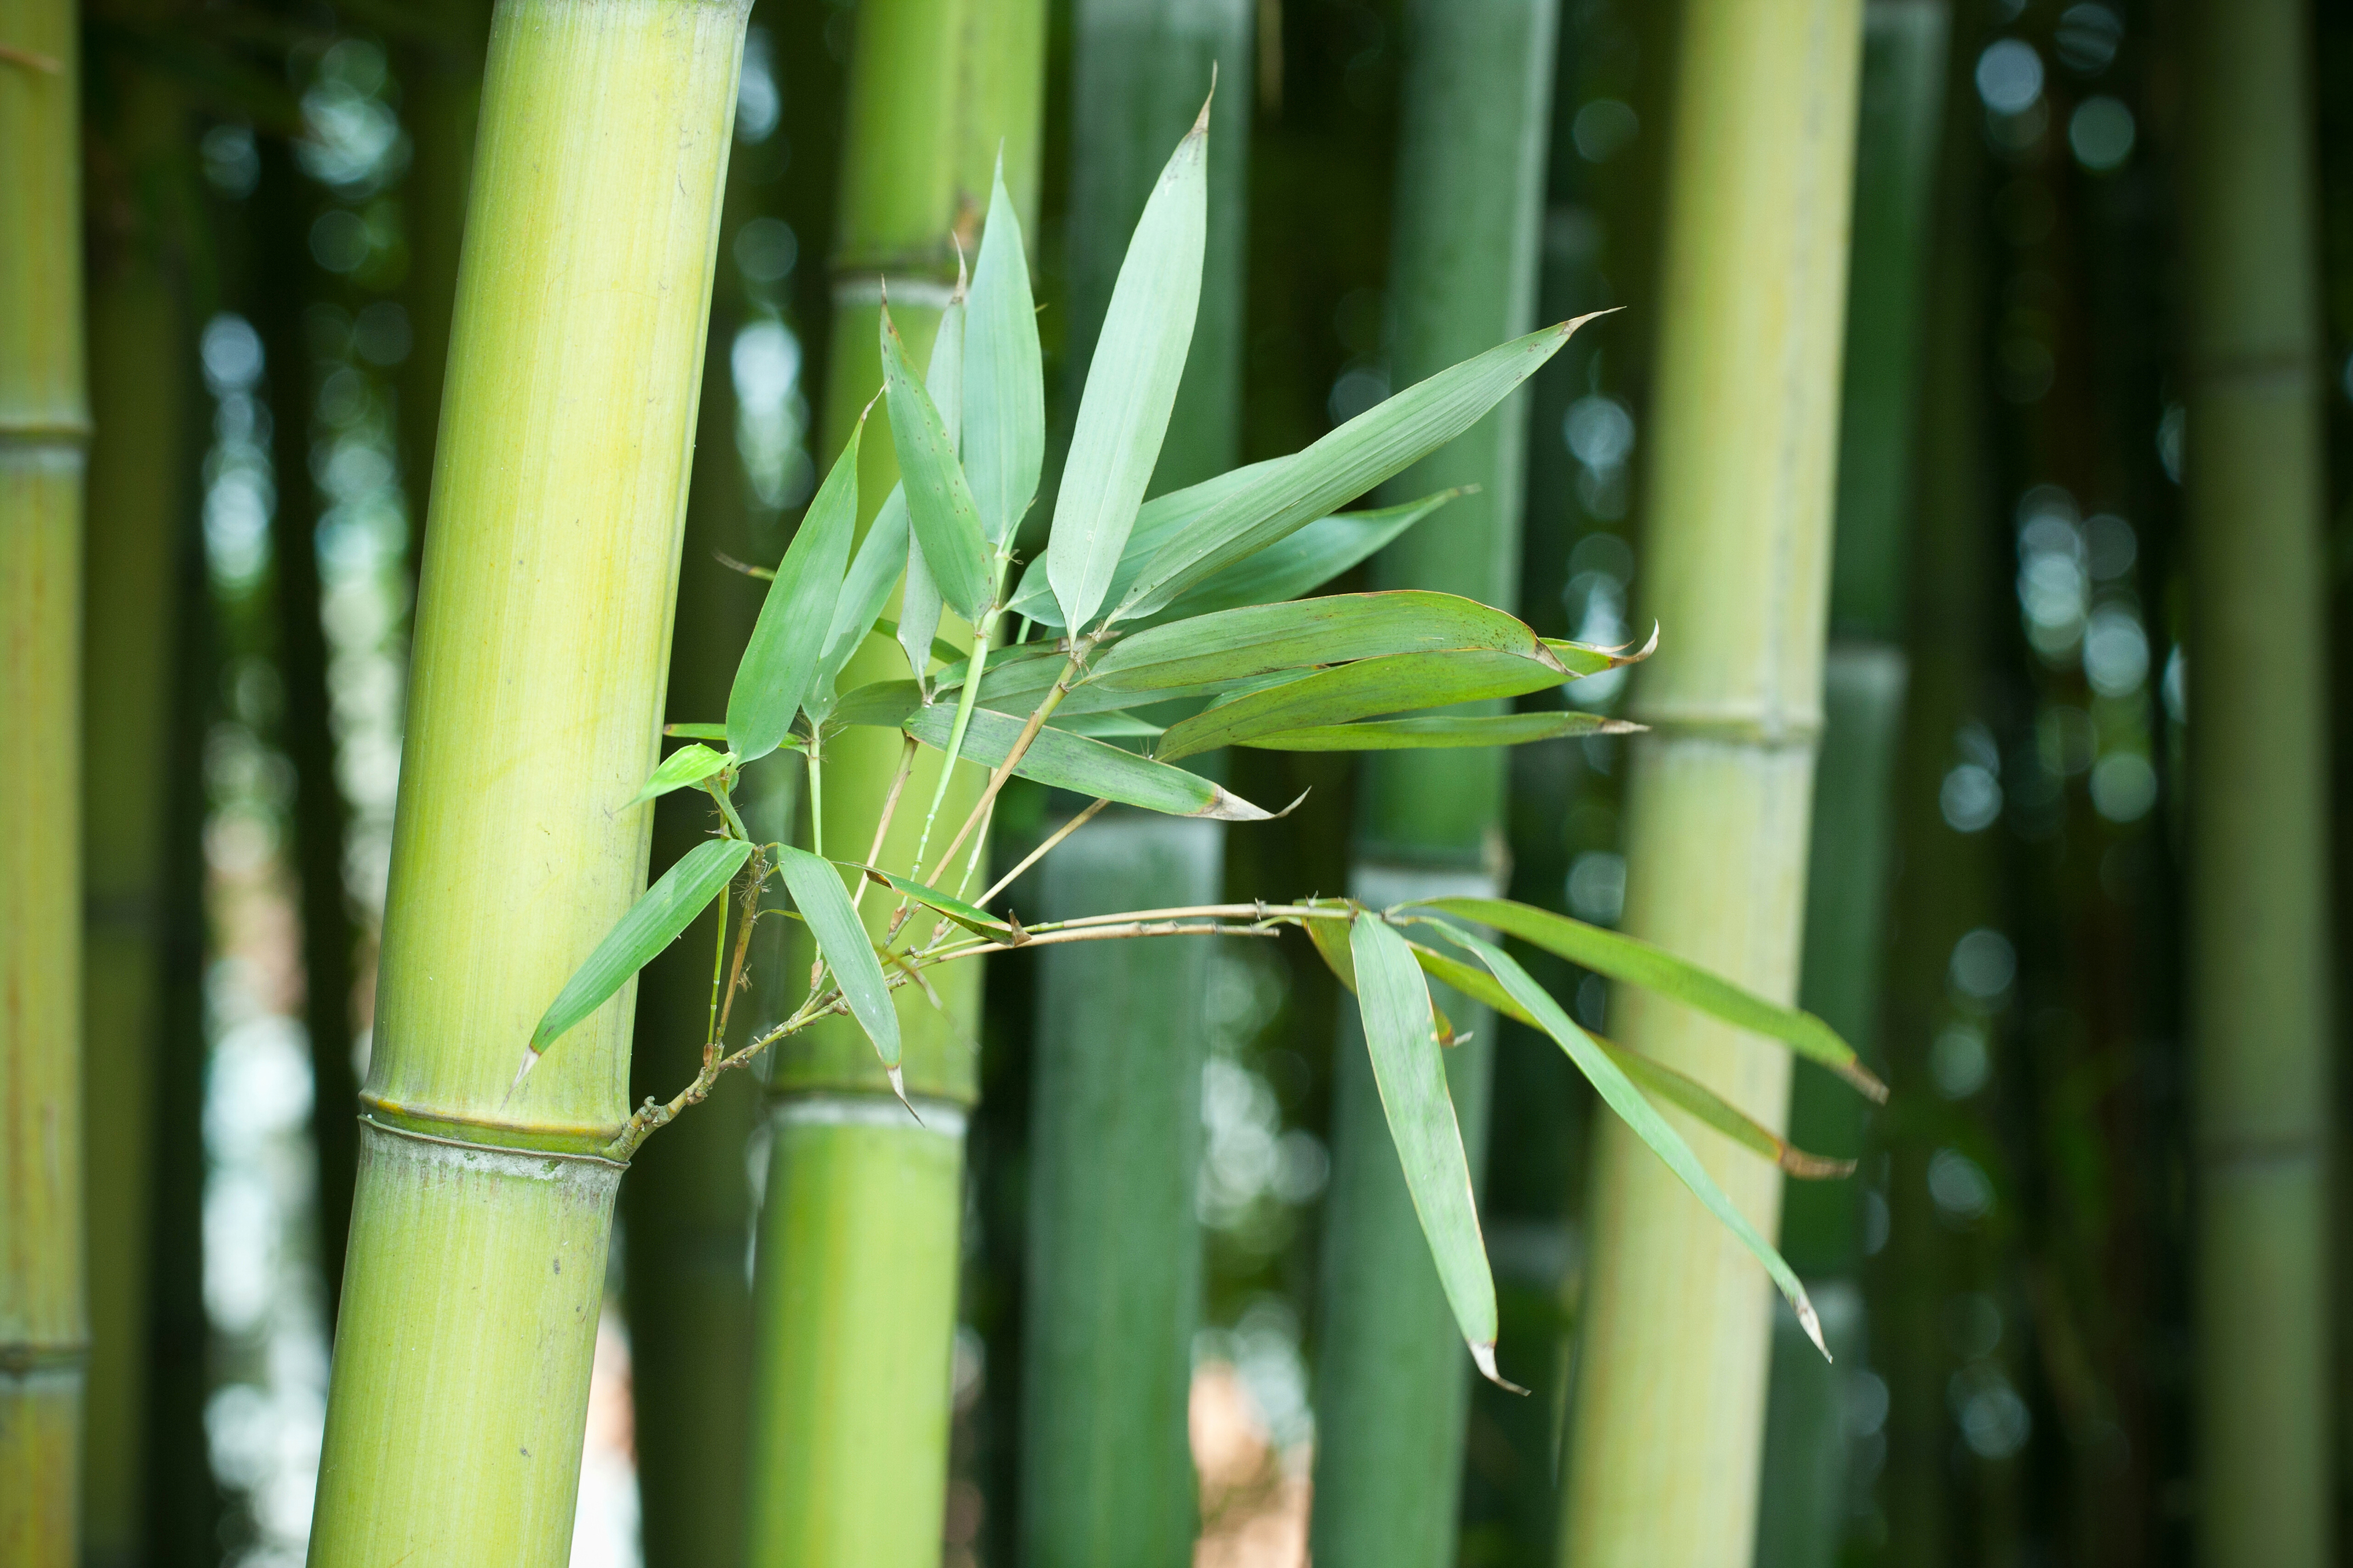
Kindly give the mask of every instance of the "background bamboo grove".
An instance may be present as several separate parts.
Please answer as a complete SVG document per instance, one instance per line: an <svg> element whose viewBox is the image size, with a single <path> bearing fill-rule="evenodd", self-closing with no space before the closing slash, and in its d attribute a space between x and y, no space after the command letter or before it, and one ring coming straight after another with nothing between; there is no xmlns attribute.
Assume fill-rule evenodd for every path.
<svg viewBox="0 0 2353 1568"><path fill-rule="evenodd" d="M0 584L11 739L0 759L0 1558L11 1563L1038 1563L2319 1564L2353 1520L2342 1300L2345 916L2353 455L2353 24L2337 6L2196 0L0 0ZM511 1090L530 1022L622 906L709 828L690 791L619 816L670 723L717 719L772 567L874 393L881 295L920 369L979 234L1000 154L1039 307L1050 450L1019 552L1038 554L1126 237L1216 68L1203 301L1153 494L1300 448L1413 381L1529 327L1601 310L1515 398L1359 507L1477 486L1325 591L1430 587L1482 598L1553 638L1661 644L1650 660L1504 703L1651 726L1493 752L1224 752L1188 763L1288 818L1225 826L1106 811L991 902L1029 922L1128 906L1487 890L1651 939L1828 1018L1891 1086L1884 1106L1687 1010L1508 943L1584 1027L1685 1069L1851 1177L1802 1181L1675 1110L1669 1117L1805 1278L1837 1361L1823 1363L1753 1261L1625 1133L1549 1038L1442 993L1513 1394L1473 1376L1400 1184L1352 1002L1306 942L1101 942L953 966L901 997L911 1119L847 1017L803 1033L615 1166L597 1155L634 1105L693 1076L711 1011L709 916ZM900 742L860 729L828 749L820 808L797 755L754 763L735 796L763 835L863 855ZM1018 778L998 798L979 866L1008 870L1089 802ZM791 921L758 923L768 978L732 1004L737 1044L795 1006L811 953ZM860 441L860 531L899 478L881 405ZM842 684L906 672L878 637Z"/></svg>

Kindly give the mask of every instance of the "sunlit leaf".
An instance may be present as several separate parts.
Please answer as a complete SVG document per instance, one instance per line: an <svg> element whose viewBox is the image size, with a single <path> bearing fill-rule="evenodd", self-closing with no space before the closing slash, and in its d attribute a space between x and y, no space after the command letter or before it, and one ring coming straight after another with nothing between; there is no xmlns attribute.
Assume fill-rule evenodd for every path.
<svg viewBox="0 0 2353 1568"><path fill-rule="evenodd" d="M1040 729L1014 771L1020 777L1164 814L1231 821L1267 821L1274 816L1202 777L1092 739L1050 728ZM975 709L962 752L968 759L992 766L1001 764L1024 725L1022 720L985 709ZM935 749L945 749L954 719L947 704L939 703L913 714L904 726L907 731Z"/></svg>
<svg viewBox="0 0 2353 1568"><path fill-rule="evenodd" d="M1557 683L1558 676L1552 664L1495 650L1404 654L1362 660L1238 696L1171 726L1155 754L1167 761L1282 731L1342 723L1376 715L1525 694Z"/></svg>
<svg viewBox="0 0 2353 1568"><path fill-rule="evenodd" d="M536 1026L528 1047L534 1054L542 1051L608 1000L646 963L670 943L725 888L752 854L752 845L738 839L712 839L696 846L640 896L565 984Z"/></svg>
<svg viewBox="0 0 2353 1568"><path fill-rule="evenodd" d="M1119 602L1163 544L1180 534L1228 496L1256 481L1268 468L1293 459L1287 458L1250 464L1151 500L1138 512L1107 595L1107 602ZM1062 617L1050 582L1047 559L1039 557L1026 569L1008 608L1045 626L1063 629Z"/></svg>
<svg viewBox="0 0 2353 1568"><path fill-rule="evenodd" d="M862 416L807 509L770 586L731 689L726 717L728 748L747 763L766 755L781 744L816 679L820 651L840 595L858 505L857 463L863 426Z"/></svg>
<svg viewBox="0 0 2353 1568"><path fill-rule="evenodd" d="M1832 1068L1877 1102L1886 1100L1886 1088L1859 1062L1853 1050L1830 1026L1814 1015L1770 1001L1645 941L1514 901L1466 896L1417 901L1416 907L1441 910L1509 934L1612 979L1636 984L1742 1028L1783 1042L1798 1054Z"/></svg>
<svg viewBox="0 0 2353 1568"><path fill-rule="evenodd" d="M1577 710L1489 715L1446 714L1303 728L1260 735L1238 743L1258 750L1301 752L1354 752L1508 746L1564 737L1639 731L1643 726Z"/></svg>
<svg viewBox="0 0 2353 1568"><path fill-rule="evenodd" d="M1412 1201L1457 1323L1484 1374L1499 1382L1494 1363L1497 1318L1496 1300L1465 1155L1438 1044L1427 985L1406 940L1377 915L1365 912L1349 925L1349 947L1364 1033L1378 1091Z"/></svg>
<svg viewBox="0 0 2353 1568"><path fill-rule="evenodd" d="M1047 558L1049 577L1065 626L1082 630L1104 603L1163 443L1196 322L1206 233L1207 142L1209 105L1205 102L1199 117L1167 163L1144 210L1118 273L1088 372L1058 493Z"/></svg>
<svg viewBox="0 0 2353 1568"><path fill-rule="evenodd" d="M707 741L724 741L726 732L723 723L673 723L664 725L663 732L666 736Z"/></svg>
<svg viewBox="0 0 2353 1568"><path fill-rule="evenodd" d="M1253 482L1238 488L1160 550L1121 601L1113 619L1150 615L1187 589L1366 492L1466 430L1546 363L1588 316L1546 328L1497 347L1410 386L1340 426L1291 458L1265 466Z"/></svg>
<svg viewBox="0 0 2353 1568"><path fill-rule="evenodd" d="M969 620L977 622L992 596L991 551L982 532L976 507L955 454L955 440L933 396L916 378L885 304L880 315L885 395L913 536L945 603Z"/></svg>
<svg viewBox="0 0 2353 1568"><path fill-rule="evenodd" d="M1044 451L1044 413L1040 352L1025 249L1017 215L1007 191L1000 152L969 300L961 449L987 540L1002 549L1037 493Z"/></svg>
<svg viewBox="0 0 2353 1568"><path fill-rule="evenodd" d="M1409 653L1473 648L1512 653L1558 671L1557 662L1533 631L1512 616L1464 597L1420 590L1328 596L1235 608L1162 626L1124 637L1096 656L1084 679L1123 691L1223 683L1271 672Z"/></svg>
<svg viewBox="0 0 2353 1568"><path fill-rule="evenodd" d="M896 1085L902 1050L899 1019L880 962L832 863L801 849L779 847L779 868L790 894L850 1011L869 1037Z"/></svg>
<svg viewBox="0 0 2353 1568"><path fill-rule="evenodd" d="M1827 1358L1818 1318L1803 1287L1783 1258L1729 1199L1682 1138L1636 1087L1618 1062L1567 1017L1557 1003L1500 948L1451 924L1433 922L1443 937L1477 957L1522 1009L1558 1043L1612 1110L1763 1265L1789 1302L1811 1339Z"/></svg>
<svg viewBox="0 0 2353 1568"><path fill-rule="evenodd" d="M628 804L634 805L676 789L701 782L723 769L735 760L731 753L723 753L700 744L690 744L670 754L650 773L644 786Z"/></svg>

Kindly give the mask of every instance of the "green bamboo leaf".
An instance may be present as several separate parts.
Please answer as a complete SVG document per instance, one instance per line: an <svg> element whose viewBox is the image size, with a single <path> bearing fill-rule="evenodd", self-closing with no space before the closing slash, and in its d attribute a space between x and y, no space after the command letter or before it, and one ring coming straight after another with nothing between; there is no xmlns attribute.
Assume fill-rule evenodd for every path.
<svg viewBox="0 0 2353 1568"><path fill-rule="evenodd" d="M965 370L963 458L987 541L1003 550L1037 493L1044 456L1044 413L1040 352L1025 249L1017 215L1005 185L1000 151L972 287Z"/></svg>
<svg viewBox="0 0 2353 1568"><path fill-rule="evenodd" d="M1048 721L1049 727L1077 734L1099 738L1153 739L1163 733L1166 727L1153 724L1122 710L1067 714L1059 711Z"/></svg>
<svg viewBox="0 0 2353 1568"><path fill-rule="evenodd" d="M1039 731L1014 770L1018 776L1164 814L1229 821L1269 821L1275 816L1205 778L1095 740L1049 727ZM976 708L964 741L963 756L990 766L1002 764L1025 722L1010 715ZM944 750L955 718L949 704L942 702L918 710L903 724L906 731L934 749Z"/></svg>
<svg viewBox="0 0 2353 1568"><path fill-rule="evenodd" d="M985 910L925 884L862 863L835 862L930 909L959 925L992 941L1018 941L1013 926Z"/></svg>
<svg viewBox="0 0 2353 1568"><path fill-rule="evenodd" d="M818 675L804 706L820 721L829 715L837 698L836 684L842 670L871 632L878 627L879 618L908 555L908 522L902 491L895 486L854 552L819 658Z"/></svg>
<svg viewBox="0 0 2353 1568"><path fill-rule="evenodd" d="M929 657L949 664L960 663L965 658L965 650L935 636L929 646ZM900 624L886 617L877 618L872 630L887 638L897 640L902 633Z"/></svg>
<svg viewBox="0 0 2353 1568"><path fill-rule="evenodd" d="M911 540L905 561L900 621L894 635L918 682L927 681L928 653L940 644L937 633L943 616L943 598L920 548Z"/></svg>
<svg viewBox="0 0 2353 1568"><path fill-rule="evenodd" d="M829 737L846 728L860 726L899 729L923 703L923 694L913 679L870 682L841 697L825 725L825 733Z"/></svg>
<svg viewBox="0 0 2353 1568"><path fill-rule="evenodd" d="M1508 653L1557 668L1557 662L1533 630L1503 611L1452 595L1412 590L1329 596L1224 610L1134 633L1097 655L1083 680L1122 691L1220 684L1281 670L1410 653L1476 648Z"/></svg>
<svg viewBox="0 0 2353 1568"><path fill-rule="evenodd" d="M694 847L638 898L566 983L546 1010L531 1037L525 1064L607 1001L647 963L670 943L726 887L752 854L752 845L740 839L712 839Z"/></svg>
<svg viewBox="0 0 2353 1568"><path fill-rule="evenodd" d="M1253 749L1294 752L1354 752L1508 746L1569 736L1637 732L1644 726L1583 711L1552 711L1488 715L1436 715L1286 730L1238 742Z"/></svg>
<svg viewBox="0 0 2353 1568"><path fill-rule="evenodd" d="M1381 714L1525 694L1558 683L1552 664L1498 651L1469 650L1404 654L1361 660L1233 698L1171 726L1154 754L1167 761L1289 731L1335 724Z"/></svg>
<svg viewBox="0 0 2353 1568"><path fill-rule="evenodd" d="M723 741L726 738L724 724L710 723L674 723L664 725L663 732L666 736L707 741Z"/></svg>
<svg viewBox="0 0 2353 1568"><path fill-rule="evenodd" d="M1644 987L1736 1026L1782 1042L1798 1054L1829 1067L1879 1103L1886 1100L1886 1087L1859 1062L1852 1048L1829 1025L1812 1014L1769 1001L1648 942L1512 900L1451 896L1419 902L1415 907L1441 910L1512 935L1607 977Z"/></svg>
<svg viewBox="0 0 2353 1568"><path fill-rule="evenodd" d="M1501 1384L1494 1360L1498 1309L1464 1151L1445 1077L1427 984L1405 939L1377 915L1366 911L1349 925L1349 946L1364 1032L1380 1098L1414 1205L1451 1307L1482 1374Z"/></svg>
<svg viewBox="0 0 2353 1568"><path fill-rule="evenodd" d="M807 510L771 584L731 689L726 719L728 748L747 763L778 749L816 679L821 647L841 592L858 504L857 461L863 427L863 416Z"/></svg>
<svg viewBox="0 0 2353 1568"><path fill-rule="evenodd" d="M976 507L956 455L955 437L929 391L916 380L885 304L881 310L881 338L886 403L904 487L912 533L945 603L968 620L977 622L993 596L990 549L982 532Z"/></svg>
<svg viewBox="0 0 2353 1568"><path fill-rule="evenodd" d="M1562 660L1573 679L1641 661L1655 652L1659 639L1659 629L1655 625L1649 638L1640 646L1630 644L1611 648L1577 643L1564 639L1543 638L1546 648Z"/></svg>
<svg viewBox="0 0 2353 1568"><path fill-rule="evenodd" d="M1205 101L1198 121L1172 154L1145 205L1117 276L1084 385L1057 500L1047 559L1049 577L1066 627L1083 630L1104 601L1161 449L1193 332L1199 295L1206 232L1207 141L1209 104Z"/></svg>
<svg viewBox="0 0 2353 1568"><path fill-rule="evenodd" d="M1549 327L1488 351L1399 392L1229 494L1158 552L1119 603L1113 621L1153 614L1190 585L1270 545L1372 489L1469 428L1551 357L1588 316Z"/></svg>
<svg viewBox="0 0 2353 1568"><path fill-rule="evenodd" d="M1841 1179L1852 1174L1857 1162L1812 1154L1792 1144L1729 1103L1702 1083L1639 1051L1596 1035L1589 1037L1648 1097L1677 1107L1729 1140L1771 1162L1794 1179L1812 1180Z"/></svg>
<svg viewBox="0 0 2353 1568"><path fill-rule="evenodd" d="M1305 595L1366 560L1407 531L1468 490L1457 488L1399 505L1371 510L1334 514L1306 524L1295 532L1200 582L1138 624L1157 626L1210 612L1246 605L1279 603ZM1114 595L1126 585L1114 583Z"/></svg>
<svg viewBox="0 0 2353 1568"><path fill-rule="evenodd" d="M652 772L644 786L628 804L632 806L676 789L701 782L737 761L733 753L721 753L701 744L691 744L672 753Z"/></svg>
<svg viewBox="0 0 2353 1568"><path fill-rule="evenodd" d="M798 848L778 847L779 868L792 899L852 1014L874 1045L896 1091L904 1096L901 1068L902 1040L896 1010L880 961L832 863Z"/></svg>
<svg viewBox="0 0 2353 1568"><path fill-rule="evenodd" d="M1284 458L1248 465L1146 501L1137 515L1106 597L1113 603L1121 599L1162 546L1183 532L1226 497L1256 481L1266 470L1293 459ZM1041 556L1029 564L1008 608L1042 626L1066 629L1050 584L1048 560Z"/></svg>
<svg viewBox="0 0 2353 1568"><path fill-rule="evenodd" d="M1791 1305L1815 1346L1829 1359L1817 1315L1802 1285L1783 1258L1731 1201L1698 1161L1683 1140L1639 1090L1616 1060L1599 1047L1519 965L1499 948L1446 922L1430 922L1448 941L1478 957L1521 1008L1557 1042L1616 1113L1765 1267ZM1446 900L1485 903L1497 900Z"/></svg>

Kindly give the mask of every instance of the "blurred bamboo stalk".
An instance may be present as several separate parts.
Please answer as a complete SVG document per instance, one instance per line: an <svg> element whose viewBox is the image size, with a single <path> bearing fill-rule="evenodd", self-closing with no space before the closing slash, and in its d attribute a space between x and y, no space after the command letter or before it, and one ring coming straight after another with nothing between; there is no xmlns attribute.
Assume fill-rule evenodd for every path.
<svg viewBox="0 0 2353 1568"><path fill-rule="evenodd" d="M1196 1208L1208 943L1094 944L1055 951L1040 970L1030 1110L1018 1558L1036 1564L1190 1563L1198 1504L1187 1431L1192 1342L1201 1311L1201 1246ZM1068 408L1074 407L1129 237L1161 167L1191 124L1216 68L1207 246L1198 317L1151 493L1184 487L1234 467L1240 448L1252 7L1241 1L1082 0L1074 16L1070 235L1071 334L1064 348ZM1057 850L1034 894L1049 920L1124 906L1178 907L1215 900L1223 878L1222 826L1113 811Z"/></svg>
<svg viewBox="0 0 2353 1568"><path fill-rule="evenodd" d="M863 1031L846 1017L824 1021L780 1047L771 1072L771 1155L758 1242L749 1560L761 1568L833 1561L886 1567L938 1562L945 1498L951 1361L961 1248L963 1145L966 1110L978 1097L979 964L941 973L942 1012L912 988L900 995L906 1089L923 1113L920 1124L895 1100ZM956 277L955 233L970 257L1000 145L1009 190L1034 233L1045 56L1043 0L869 0L859 7L847 97L831 331L822 405L820 469L839 449L881 384L878 320L881 287L888 285L894 323L914 355L925 357ZM837 853L865 854L900 757L898 736L860 728L828 744L823 841ZM861 529L897 483L895 455L874 424L860 449ZM840 689L905 675L897 648L871 637L839 679ZM963 763L941 814L954 821L977 799L986 771ZM908 864L922 826L921 812L896 815L882 861ZM909 799L927 801L938 775L937 753L923 752L905 789ZM892 910L890 900L866 900L863 913L879 935ZM951 615L939 634L952 641L971 636Z"/></svg>
<svg viewBox="0 0 2353 1568"><path fill-rule="evenodd" d="M1875 1062L1895 818L1894 787L1908 675L1902 641L1928 220L1942 118L1948 15L1945 0L1867 0L1860 94L1830 610L1831 640L1822 670L1824 729L1814 785L1799 1000ZM1848 1524L1852 1470L1845 1384L1868 1343L1862 1289L1862 1182L1852 1180L1793 1184L1788 1190L1779 1247L1808 1283L1839 1366L1825 1362L1788 1311L1776 1310L1756 1560L1760 1568L1831 1568ZM1797 1073L1790 1100L1791 1138L1802 1147L1846 1153L1862 1147L1865 1103L1827 1073Z"/></svg>
<svg viewBox="0 0 2353 1568"><path fill-rule="evenodd" d="M2330 978L2327 889L2327 713L2315 138L2309 15L2298 0L2204 1L2184 16L2185 115L2179 152L2186 281L2182 351L2188 582L2190 1017L2194 1068L2200 1562L2294 1568L2332 1561L2328 1140Z"/></svg>
<svg viewBox="0 0 2353 1568"><path fill-rule="evenodd" d="M1443 1565L1454 1561L1470 1370L1403 1178L1353 1008L1344 1008L1335 1068L1332 1184L1325 1201L1312 1542L1319 1560L1372 1565ZM1389 285L1391 384L1401 387L1529 329L1534 315L1557 19L1554 0L1422 0L1409 11L1406 80ZM1500 893L1508 757L1498 751L1383 752L1365 759L1350 891L1375 905L1452 893ZM1373 567L1377 587L1438 589L1510 609L1518 602L1527 400L1523 394L1448 447L1391 481L1383 497L1394 502L1458 485L1477 489L1384 551ZM1440 986L1437 1003L1470 1041L1446 1053L1448 1079L1475 1180L1482 1163L1494 1026L1486 1010Z"/></svg>
<svg viewBox="0 0 2353 1568"><path fill-rule="evenodd" d="M81 1053L83 913L80 772L83 479L90 427L85 368L78 16L69 0L0 0L0 718L10 739L0 758L0 1561L33 1568L77 1565L84 1393L89 1336L83 1263Z"/></svg>
<svg viewBox="0 0 2353 1568"><path fill-rule="evenodd" d="M271 422L273 610L279 674L285 689L281 739L294 778L290 847L300 918L304 1020L313 1079L311 1120L316 1163L315 1214L323 1302L330 1324L338 1308L359 1152L353 1016L357 934L343 875L350 807L339 775L317 542L321 492L313 477L311 417L317 380L306 315L319 296L308 238L317 205L286 139L269 136L259 141L259 173L250 202L261 239L256 249L254 322L262 345Z"/></svg>
<svg viewBox="0 0 2353 1568"><path fill-rule="evenodd" d="M512 1076L536 1017L643 887L651 812L624 808L655 762L694 405L747 0L502 0L493 25L455 315L443 444L418 615L362 1155L309 1560L319 1568L427 1559L561 1568L568 1552L617 1166L600 1155L627 1117L629 988L517 1083Z"/></svg>
<svg viewBox="0 0 2353 1568"><path fill-rule="evenodd" d="M185 795L203 795L202 772L178 768L179 630L194 497L189 400L194 379L181 254L191 196L181 172L190 130L185 107L173 83L118 61L95 62L88 134L89 346L92 435L87 506L89 574L83 590L81 743L86 757L105 759L83 772L86 1238L91 1337L81 1506L84 1562L102 1568L150 1560L151 1354L156 1130L161 1115L195 1117L195 1104L158 1100L165 1040L187 1045L178 1018L166 1018L168 946L184 897L169 881L168 832ZM149 25L163 18L154 5L110 5L101 21Z"/></svg>
<svg viewBox="0 0 2353 1568"><path fill-rule="evenodd" d="M1818 739L1862 16L1860 0L1694 0L1684 16L1672 124L1656 395L1651 414L1643 579L1664 650L1636 673L1631 716L1653 727L1631 748L1624 927L1775 998L1796 992L1815 742ZM1749 1258L1621 1124L1604 1117L1596 1142L1585 1308L1564 1500L1563 1561L1581 1568L1715 1568L1746 1562L1753 1549L1769 1339L1769 1285ZM1613 1034L1711 1086L1769 1127L1784 1122L1791 1070L1786 1052L1624 988L1612 994ZM1777 1228L1779 1172L1693 1127L1697 1154L1762 1231Z"/></svg>

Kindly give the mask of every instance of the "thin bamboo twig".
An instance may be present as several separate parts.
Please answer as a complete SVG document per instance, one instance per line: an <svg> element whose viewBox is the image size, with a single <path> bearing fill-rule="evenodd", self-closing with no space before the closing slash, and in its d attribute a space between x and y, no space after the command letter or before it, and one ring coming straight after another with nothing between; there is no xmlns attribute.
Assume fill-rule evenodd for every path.
<svg viewBox="0 0 2353 1568"><path fill-rule="evenodd" d="M1109 805L1108 798L1098 798L1063 825L988 889L975 901L983 908L1047 855Z"/></svg>
<svg viewBox="0 0 2353 1568"><path fill-rule="evenodd" d="M919 743L913 735L903 738L900 762L890 786L865 863L877 866L881 861L887 836L919 748ZM860 875L852 892L851 903L853 911L860 908L869 878Z"/></svg>

